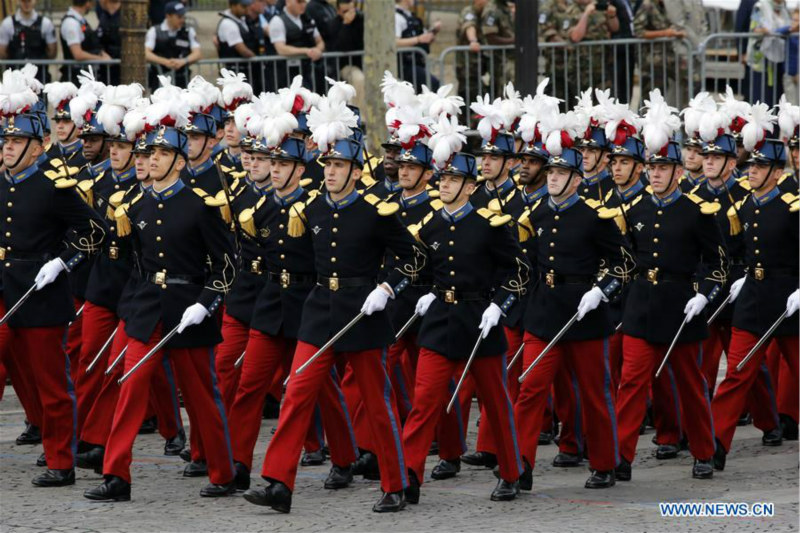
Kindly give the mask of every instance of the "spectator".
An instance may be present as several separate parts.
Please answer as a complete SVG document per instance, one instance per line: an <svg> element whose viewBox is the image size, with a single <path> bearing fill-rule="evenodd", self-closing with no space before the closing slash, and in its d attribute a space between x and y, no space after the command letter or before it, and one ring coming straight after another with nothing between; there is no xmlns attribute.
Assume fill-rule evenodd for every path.
<svg viewBox="0 0 800 533"><path fill-rule="evenodd" d="M122 0L98 0L98 25L97 34L103 49L113 59L121 59L122 44L120 32L121 20L121 10ZM120 82L120 65L111 65L104 68L100 79L108 79L112 85L118 85Z"/></svg>
<svg viewBox="0 0 800 533"><path fill-rule="evenodd" d="M252 3L248 6L245 20L249 31L253 39L254 51L256 56L262 57L267 55L267 46L268 40L266 31L261 17L264 12L265 6L264 0L252 0ZM249 64L249 78L250 82L253 87L254 94L259 95L266 87L264 61L259 62L253 62ZM269 90L275 90L271 86Z"/></svg>
<svg viewBox="0 0 800 533"><path fill-rule="evenodd" d="M330 49L332 44L336 37L332 30L332 24L337 15L337 9L332 6L327 0L308 0L306 9L306 13L315 23L325 44L326 49Z"/></svg>
<svg viewBox="0 0 800 533"><path fill-rule="evenodd" d="M481 32L485 37L487 44L494 46L502 46L513 45L515 42L514 23L512 9L514 3L507 0L492 0L486 8L482 10L480 21ZM488 62L483 72L491 72L491 79L494 83L490 89L493 97L502 97L502 91L508 80L513 80L515 75L514 69L513 50L496 50L489 53L486 57Z"/></svg>
<svg viewBox="0 0 800 533"><path fill-rule="evenodd" d="M751 88L749 102L760 101L766 103L770 106L776 105L783 91L783 76L785 71L786 51L786 43L784 37L774 35L799 31L796 23L792 28L792 19L785 4L785 0L759 0L753 9L750 25L750 33L762 34L763 37L749 39L747 49L747 63L751 70Z"/></svg>
<svg viewBox="0 0 800 533"><path fill-rule="evenodd" d="M481 55L481 46L487 43L482 31L482 27L479 23L483 11L488 4L488 0L472 0L471 4L463 8L459 16L456 33L457 45L462 46L469 46L469 50L465 52L459 52L456 57L456 72L458 80L458 94L467 102L472 102L481 92L481 78L480 67L487 64L485 59Z"/></svg>
<svg viewBox="0 0 800 533"><path fill-rule="evenodd" d="M648 48L643 49L640 63L641 75L641 93L644 98L653 88L660 88L665 97L670 103L677 105L678 94L676 81L680 75L674 47L669 43L654 43ZM667 38L672 39L684 39L687 35L686 31L677 27L667 15L665 4L664 0L643 0L642 4L636 13L634 21L634 25L637 37L650 40ZM680 63L685 63L687 57L683 56Z"/></svg>
<svg viewBox="0 0 800 533"><path fill-rule="evenodd" d="M219 57L224 59L233 58L250 58L256 56L257 44L257 36L252 33L246 18L248 7L252 4L252 0L228 0L229 8L219 14L221 18L218 24L215 37ZM248 81L252 81L251 63L246 61L241 63L229 63L224 65L231 70L246 73Z"/></svg>
<svg viewBox="0 0 800 533"><path fill-rule="evenodd" d="M741 0L735 15L734 24L734 33L748 33L750 30L750 21L753 9L758 0ZM738 49L742 63L744 63L745 70L744 77L739 83L739 93L744 94L749 100L749 89L751 81L751 70L746 61L747 39L738 39Z"/></svg>
<svg viewBox="0 0 800 533"><path fill-rule="evenodd" d="M414 0L395 0L396 4L395 15L395 35L397 48L410 47L417 47L425 51L424 55L414 51L400 53L398 59L400 76L403 80L411 82L419 93L422 84L426 83L427 77L426 57L430 52L430 45L435 39L437 34L441 28L441 22L437 21L430 30L426 30L421 19L411 12ZM435 91L439 89L439 80L431 75L430 80L430 88Z"/></svg>
<svg viewBox="0 0 800 533"><path fill-rule="evenodd" d="M171 75L174 85L185 88L188 83L190 75L188 66L202 58L201 46L197 40L194 28L186 27L186 7L181 1L172 1L165 6L165 21L149 28L145 37L145 58L150 63L148 79L150 89L155 90L160 86L156 75L163 74Z"/></svg>
<svg viewBox="0 0 800 533"><path fill-rule="evenodd" d="M280 11L277 0L263 0L263 9L259 17L260 23L264 38L264 56L274 56L278 55L274 45L272 44L269 32L269 23ZM270 91L274 91L277 83L275 72L275 64L271 61L267 61L262 64L263 74L265 82L264 90Z"/></svg>
<svg viewBox="0 0 800 533"><path fill-rule="evenodd" d="M112 58L102 48L102 44L97 33L90 25L84 16L92 9L92 0L72 0L72 6L68 9L61 22L60 35L64 60L73 60L86 62L108 60ZM77 83L77 79L82 66L63 65L61 69L61 80ZM101 78L100 81L108 81Z"/></svg>
<svg viewBox="0 0 800 533"><path fill-rule="evenodd" d="M800 9L794 9L792 12L792 22L789 29L790 34L787 40L787 46L788 48L786 65L786 75L784 81L784 92L791 103L797 106L800 102L800 92L798 70L800 63L798 56L800 52L800 38L797 33L800 26Z"/></svg>
<svg viewBox="0 0 800 533"><path fill-rule="evenodd" d="M335 52L360 52L364 50L364 14L357 9L353 0L337 0L337 15L331 25L331 32L335 37L331 47ZM356 94L354 105L363 110L365 103L365 81L362 69L362 57L358 55L339 59L339 78L353 85L356 89Z"/></svg>
<svg viewBox="0 0 800 533"><path fill-rule="evenodd" d="M315 22L306 14L307 0L286 0L286 4L283 10L269 22L270 39L278 54L282 56L301 56L292 60L286 61L285 65L278 65L278 87L286 86L295 75L302 73L305 87L319 92L324 90L324 81L319 63L325 48L325 44Z"/></svg>
<svg viewBox="0 0 800 533"><path fill-rule="evenodd" d="M36 11L37 0L17 0L18 8L14 14L6 17L0 24L0 59L19 60L53 59L57 52L57 41L55 28L50 18L43 16ZM40 67L36 77L45 84L51 80L47 67Z"/></svg>
<svg viewBox="0 0 800 533"><path fill-rule="evenodd" d="M705 9L701 0L671 0L668 2L664 2L666 13L673 26L679 30L685 32L687 38L691 43L693 48L696 49L707 35L709 31Z"/></svg>
<svg viewBox="0 0 800 533"><path fill-rule="evenodd" d="M615 68L614 93L620 102L625 103L630 102L633 88L632 84L636 61L637 45L614 43ZM634 12L631 0L609 0L616 9L619 25L619 29L611 34L611 39L633 39L635 35L634 24Z"/></svg>

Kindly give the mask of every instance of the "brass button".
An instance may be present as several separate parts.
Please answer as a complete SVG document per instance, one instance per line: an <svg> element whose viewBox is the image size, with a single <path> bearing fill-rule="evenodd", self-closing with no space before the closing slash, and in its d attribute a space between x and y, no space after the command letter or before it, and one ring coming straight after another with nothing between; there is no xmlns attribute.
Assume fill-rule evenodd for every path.
<svg viewBox="0 0 800 533"><path fill-rule="evenodd" d="M758 237L756 236L754 236L753 239L754 243L756 241L758 241Z"/></svg>
<svg viewBox="0 0 800 533"><path fill-rule="evenodd" d="M554 261L554 256L549 256L549 261Z"/></svg>
<svg viewBox="0 0 800 533"><path fill-rule="evenodd" d="M655 225L654 223L654 227L657 229L660 228L660 224L656 223Z"/></svg>
<svg viewBox="0 0 800 533"><path fill-rule="evenodd" d="M164 253L163 252L159 252L158 255L158 257L162 258L164 257Z"/></svg>
<svg viewBox="0 0 800 533"><path fill-rule="evenodd" d="M658 243L659 241L659 239L658 238L654 238L653 241L654 243Z"/></svg>
<svg viewBox="0 0 800 533"><path fill-rule="evenodd" d="M756 266L759 267L763 266L762 265L762 263L758 262Z"/></svg>
<svg viewBox="0 0 800 533"><path fill-rule="evenodd" d="M8 268L12 267L11 266L11 263L5 263L5 267Z"/></svg>
<svg viewBox="0 0 800 533"><path fill-rule="evenodd" d="M331 242L331 247L336 247L337 245L337 243L335 242Z"/></svg>
<svg viewBox="0 0 800 533"><path fill-rule="evenodd" d="M453 256L449 256L448 259L448 261L453 261L454 259L454 257Z"/></svg>
<svg viewBox="0 0 800 533"><path fill-rule="evenodd" d="M286 210L285 209L281 209L280 212L281 214L285 214L286 212Z"/></svg>
<svg viewBox="0 0 800 533"><path fill-rule="evenodd" d="M753 212L757 215L760 214L760 210L758 209L757 209Z"/></svg>
<svg viewBox="0 0 800 533"><path fill-rule="evenodd" d="M554 218L554 220L558 221L559 219L560 221L560 217L559 215L555 215Z"/></svg>
<svg viewBox="0 0 800 533"><path fill-rule="evenodd" d="M758 249L757 249L753 252L757 255L761 254L760 253L760 250Z"/></svg>
<svg viewBox="0 0 800 533"><path fill-rule="evenodd" d="M407 216L407 212L403 211L401 214L402 217L406 217Z"/></svg>
<svg viewBox="0 0 800 533"><path fill-rule="evenodd" d="M191 184L195 184L196 182L196 181L193 177L190 181Z"/></svg>
<svg viewBox="0 0 800 533"><path fill-rule="evenodd" d="M653 257L658 257L658 253L657 252L653 252Z"/></svg>
<svg viewBox="0 0 800 533"><path fill-rule="evenodd" d="M7 217L6 221L9 223L12 222L12 218L11 217Z"/></svg>
<svg viewBox="0 0 800 533"><path fill-rule="evenodd" d="M331 262L334 263L336 262L336 257L331 257Z"/></svg>
<svg viewBox="0 0 800 533"><path fill-rule="evenodd" d="M278 242L279 245L285 244L284 243L283 239L279 239Z"/></svg>
<svg viewBox="0 0 800 533"><path fill-rule="evenodd" d="M158 219L157 218L156 223L157 225L161 225L162 224L162 220Z"/></svg>
<svg viewBox="0 0 800 533"><path fill-rule="evenodd" d="M662 215L663 213L663 211L662 210L658 210L657 213L657 215Z"/></svg>
<svg viewBox="0 0 800 533"><path fill-rule="evenodd" d="M163 203L159 203L158 206L159 209L163 209L164 205Z"/></svg>
<svg viewBox="0 0 800 533"><path fill-rule="evenodd" d="M554 242L550 242L549 246L552 248L556 245L555 244Z"/></svg>
<svg viewBox="0 0 800 533"><path fill-rule="evenodd" d="M5 235L7 237L11 237L11 232L6 232Z"/></svg>
<svg viewBox="0 0 800 533"><path fill-rule="evenodd" d="M163 239L162 238L161 236L156 236L156 241L159 242Z"/></svg>
<svg viewBox="0 0 800 533"><path fill-rule="evenodd" d="M339 215L338 213L334 213L333 216L334 219L338 219Z"/></svg>
<svg viewBox="0 0 800 533"><path fill-rule="evenodd" d="M450 276L455 276L455 272L454 271L450 271Z"/></svg>
<svg viewBox="0 0 800 533"><path fill-rule="evenodd" d="M557 233L557 228L552 228L552 232L553 234Z"/></svg>
<svg viewBox="0 0 800 533"><path fill-rule="evenodd" d="M338 228L334 227L333 229L332 227L332 233L338 233Z"/></svg>
<svg viewBox="0 0 800 533"><path fill-rule="evenodd" d="M8 202L7 205L8 207L12 207L13 205L13 203L12 202Z"/></svg>
<svg viewBox="0 0 800 533"><path fill-rule="evenodd" d="M754 223L753 224L753 228L757 228L758 227L758 223L756 222Z"/></svg>
<svg viewBox="0 0 800 533"><path fill-rule="evenodd" d="M285 259L285 255L281 254L280 257L280 259Z"/></svg>
<svg viewBox="0 0 800 533"><path fill-rule="evenodd" d="M452 240L448 242L449 246L453 246L454 244L454 240L453 242Z"/></svg>
<svg viewBox="0 0 800 533"><path fill-rule="evenodd" d="M454 225L451 225L450 227L450 231L455 231L455 229L456 229Z"/></svg>
<svg viewBox="0 0 800 533"><path fill-rule="evenodd" d="M13 192L11 193L15 192L15 188L13 187L12 186L9 190L11 191L9 192Z"/></svg>

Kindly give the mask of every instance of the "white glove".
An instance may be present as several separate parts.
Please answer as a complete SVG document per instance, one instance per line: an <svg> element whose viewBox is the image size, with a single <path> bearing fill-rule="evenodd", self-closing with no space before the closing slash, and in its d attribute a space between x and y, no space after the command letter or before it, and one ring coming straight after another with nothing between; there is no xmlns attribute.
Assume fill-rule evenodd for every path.
<svg viewBox="0 0 800 533"><path fill-rule="evenodd" d="M180 335L187 327L197 325L203 322L210 314L206 308L201 303L195 303L187 308L184 312L177 331Z"/></svg>
<svg viewBox="0 0 800 533"><path fill-rule="evenodd" d="M787 312L787 318L793 315L800 307L800 289L798 289L789 296L787 300L786 310Z"/></svg>
<svg viewBox="0 0 800 533"><path fill-rule="evenodd" d="M379 312L384 310L390 297L389 292L381 286L378 286L369 294L361 308L361 312L362 312L369 316L376 312Z"/></svg>
<svg viewBox="0 0 800 533"><path fill-rule="evenodd" d="M481 329L481 337L485 339L492 328L498 324L502 314L500 307L496 303L491 303L483 313L479 329Z"/></svg>
<svg viewBox="0 0 800 533"><path fill-rule="evenodd" d="M747 277L743 277L731 283L730 292L730 303L733 303L736 299L741 291L743 285Z"/></svg>
<svg viewBox="0 0 800 533"><path fill-rule="evenodd" d="M424 316L427 311L432 303L436 298L436 297L433 293L429 293L419 298L415 308L415 313L420 316Z"/></svg>
<svg viewBox="0 0 800 533"><path fill-rule="evenodd" d="M605 295L599 287L594 287L583 295L577 309L578 313L577 321L580 321L587 313L596 309L599 305L601 301L608 301Z"/></svg>
<svg viewBox="0 0 800 533"><path fill-rule="evenodd" d="M695 317L699 315L708 303L708 299L702 294L698 293L692 298L688 301L685 307L684 312L687 316L687 322L691 320Z"/></svg>
<svg viewBox="0 0 800 533"><path fill-rule="evenodd" d="M58 276L62 271L66 270L66 266L60 258L56 258L49 261L43 265L35 277L36 289L38 291L55 281Z"/></svg>

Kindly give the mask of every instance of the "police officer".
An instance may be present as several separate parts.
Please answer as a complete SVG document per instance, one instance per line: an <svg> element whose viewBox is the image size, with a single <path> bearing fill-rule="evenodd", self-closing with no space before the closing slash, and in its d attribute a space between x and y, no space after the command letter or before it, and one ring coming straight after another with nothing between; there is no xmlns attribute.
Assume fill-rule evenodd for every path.
<svg viewBox="0 0 800 533"><path fill-rule="evenodd" d="M67 11L62 20L60 31L60 36L63 56L65 60L85 61L89 62L93 60L110 60L111 56L103 49L102 43L97 33L89 24L85 17L92 7L94 0L72 0L72 5ZM64 65L61 69L61 81L71 81L76 84L82 66ZM100 77L100 82L108 80Z"/></svg>
<svg viewBox="0 0 800 533"><path fill-rule="evenodd" d="M414 4L414 0L395 0L395 22L394 20L396 44L397 48L406 47L420 48L426 52L422 54L412 51L402 53L398 59L400 70L400 78L413 84L417 92L421 91L421 86L427 83L428 72L425 58L430 51L430 44L434 42L441 27L441 21L437 21L429 30L425 28L422 20L411 12ZM430 75L430 88L434 91L438 90L440 83L438 79Z"/></svg>
<svg viewBox="0 0 800 533"><path fill-rule="evenodd" d="M325 49L326 45L314 20L305 13L307 3L303 0L286 0L283 10L276 16L271 19L269 25L269 37L278 54L284 56L306 56L302 59L287 60L285 64L276 64L278 87L285 87L295 75L302 74L304 86L310 89L321 90L324 85L320 60Z"/></svg>
<svg viewBox="0 0 800 533"><path fill-rule="evenodd" d="M101 245L106 233L104 222L83 202L75 191L76 180L57 174L51 178L38 168L36 161L42 152L43 131L38 116L30 114L22 114L10 118L4 129L3 159L6 172L0 183L0 198L5 214L0 223L0 312L7 321L0 329L0 345L14 347L14 365L20 365L20 373L28 378L23 395L28 403L39 407L47 471L33 479L34 486L70 486L75 482L73 445L75 437L73 422L76 415L70 392L72 385L62 344L64 329L75 314L65 273L77 265ZM22 302L17 311L9 316L7 312L18 302ZM34 291L24 298L31 287Z"/></svg>
<svg viewBox="0 0 800 533"><path fill-rule="evenodd" d="M120 59L122 50L122 42L120 30L121 24L121 12L122 0L98 0L98 8L96 11L98 18L97 34L103 49L112 59ZM99 78L112 85L117 85L120 81L120 69L119 65L104 66L100 68L100 74Z"/></svg>
<svg viewBox="0 0 800 533"><path fill-rule="evenodd" d="M229 8L219 13L220 19L216 30L215 41L220 58L250 58L256 56L257 46L257 36L252 33L246 19L247 11L253 0L228 0ZM226 68L247 74L248 79L253 80L251 67L252 63L227 63Z"/></svg>
<svg viewBox="0 0 800 533"><path fill-rule="evenodd" d="M6 17L0 24L0 59L21 60L54 59L57 53L57 40L54 26L51 19L38 13L35 8L37 0L18 0L18 10L13 14ZM43 83L50 82L49 70L45 67L39 69L37 78Z"/></svg>
<svg viewBox="0 0 800 533"><path fill-rule="evenodd" d="M145 36L145 58L150 64L148 72L148 83L152 92L160 86L156 75L163 74L169 74L172 78L172 84L176 86L186 88L189 78L189 66L202 58L201 46L197 40L195 28L185 25L186 7L181 1L171 1L166 6L166 18L161 24L150 27Z"/></svg>

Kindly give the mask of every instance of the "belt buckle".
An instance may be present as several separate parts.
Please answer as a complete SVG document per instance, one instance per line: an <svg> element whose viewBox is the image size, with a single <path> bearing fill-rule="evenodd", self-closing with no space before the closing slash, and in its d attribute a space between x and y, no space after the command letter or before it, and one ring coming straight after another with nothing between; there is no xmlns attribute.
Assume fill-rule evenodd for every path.
<svg viewBox="0 0 800 533"><path fill-rule="evenodd" d="M551 272L550 273L546 273L545 278L545 282L548 287L553 288L555 285L555 274Z"/></svg>
<svg viewBox="0 0 800 533"><path fill-rule="evenodd" d="M333 291L337 291L339 288L339 281L338 277L331 277L329 278L328 279L328 286L329 290Z"/></svg>
<svg viewBox="0 0 800 533"><path fill-rule="evenodd" d="M119 248L115 246L111 246L109 249L109 258L113 260L114 260L118 259L119 255Z"/></svg>
<svg viewBox="0 0 800 533"><path fill-rule="evenodd" d="M154 280L155 284L163 285L162 286L163 288L166 284L166 272L156 272L154 276Z"/></svg>
<svg viewBox="0 0 800 533"><path fill-rule="evenodd" d="M261 262L258 260L252 260L250 269L251 273L257 274L261 274Z"/></svg>
<svg viewBox="0 0 800 533"><path fill-rule="evenodd" d="M656 284L658 283L658 269L649 269L647 272L647 281L655 285Z"/></svg>
<svg viewBox="0 0 800 533"><path fill-rule="evenodd" d="M280 281L281 287L285 289L286 287L287 289L290 284L291 278L290 274L286 272L282 272L280 275Z"/></svg>
<svg viewBox="0 0 800 533"><path fill-rule="evenodd" d="M759 281L760 281L764 279L764 269L760 267L756 267L755 269L754 267L754 278Z"/></svg>
<svg viewBox="0 0 800 533"><path fill-rule="evenodd" d="M2 247L0 247L0 260L5 260L6 254L6 249Z"/></svg>
<svg viewBox="0 0 800 533"><path fill-rule="evenodd" d="M445 290L444 293L444 299L445 303L449 303L450 304L455 303L455 291L451 290Z"/></svg>

